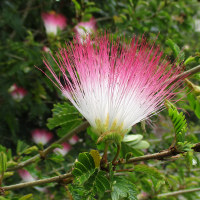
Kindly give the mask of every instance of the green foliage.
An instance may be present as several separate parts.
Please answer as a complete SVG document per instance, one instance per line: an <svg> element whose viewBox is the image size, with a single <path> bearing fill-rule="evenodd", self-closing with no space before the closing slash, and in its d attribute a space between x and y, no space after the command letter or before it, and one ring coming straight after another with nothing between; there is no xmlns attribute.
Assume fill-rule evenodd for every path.
<svg viewBox="0 0 200 200"><path fill-rule="evenodd" d="M130 135L126 135L123 140L121 148L121 155L124 157L126 157L126 159L131 156L140 156L144 154L139 150L143 149L147 149L150 146L148 142L144 140L142 140L143 138L143 136L139 134L128 134Z"/></svg>
<svg viewBox="0 0 200 200"><path fill-rule="evenodd" d="M159 180L162 179L164 179L163 173L162 175L156 168L147 166L148 165L141 164L136 165L134 166L134 170L135 172L139 172L149 176L151 176Z"/></svg>
<svg viewBox="0 0 200 200"><path fill-rule="evenodd" d="M197 117L200 119L200 98L195 95L196 94L190 93L187 95L187 98L189 102L189 104L191 108Z"/></svg>
<svg viewBox="0 0 200 200"><path fill-rule="evenodd" d="M54 108L52 110L53 114L52 118L49 118L48 121L47 125L49 129L59 128L57 131L59 137L61 137L69 132L81 124L82 120L82 119L79 113L77 110L76 110L77 109L66 102L62 104L58 103L59 104L54 104Z"/></svg>
<svg viewBox="0 0 200 200"><path fill-rule="evenodd" d="M177 109L173 104L168 101L167 100L165 104L168 110L169 116L173 124L175 132L176 138L176 143L181 142L182 144L185 140L185 134L187 131L187 123L184 115L181 111L180 114Z"/></svg>
<svg viewBox="0 0 200 200"><path fill-rule="evenodd" d="M137 191L136 187L131 181L124 177L114 177L112 185L112 189L111 196L112 200L121 200L119 199L124 198L128 200L137 200Z"/></svg>
<svg viewBox="0 0 200 200"><path fill-rule="evenodd" d="M0 174L2 174L6 171L7 167L7 158L5 153L4 152L0 152Z"/></svg>
<svg viewBox="0 0 200 200"><path fill-rule="evenodd" d="M106 176L106 172L100 170L99 168L95 167L95 162L91 154L87 153L80 153L78 159L79 160L75 162L74 168L72 172L75 178L75 185L83 186L84 190L82 188L80 192L85 190L88 193L84 192L87 194L88 198L95 196L97 193L100 197L101 196L105 193L106 190L110 189L110 185L109 181Z"/></svg>
<svg viewBox="0 0 200 200"><path fill-rule="evenodd" d="M185 54L183 50L181 51L178 45L170 39L169 38L166 42L167 46L168 44L169 46L172 50L175 57L176 59L177 57L177 62L179 63L183 61L185 58Z"/></svg>

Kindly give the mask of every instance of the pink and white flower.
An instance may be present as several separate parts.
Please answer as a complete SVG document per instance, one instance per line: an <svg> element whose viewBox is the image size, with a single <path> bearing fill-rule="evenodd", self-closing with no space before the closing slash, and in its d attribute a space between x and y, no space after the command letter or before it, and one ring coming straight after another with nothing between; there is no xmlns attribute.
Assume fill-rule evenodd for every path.
<svg viewBox="0 0 200 200"><path fill-rule="evenodd" d="M30 182L38 180L32 176L27 170L23 169L19 169L18 172L19 176L21 177L24 182ZM34 188L39 191L42 192L47 192L47 188L43 187L39 187L35 186Z"/></svg>
<svg viewBox="0 0 200 200"><path fill-rule="evenodd" d="M46 52L46 53L51 51L49 47L45 46L43 46L42 51Z"/></svg>
<svg viewBox="0 0 200 200"><path fill-rule="evenodd" d="M20 87L17 86L17 84L13 84L10 88L9 91L13 99L17 101L20 101L26 96L27 92L24 88Z"/></svg>
<svg viewBox="0 0 200 200"><path fill-rule="evenodd" d="M87 37L88 39L88 35L95 33L97 30L96 20L93 18L91 18L90 21L85 22L81 22L76 25L74 29L75 31L77 40L81 43L83 43L86 39Z"/></svg>
<svg viewBox="0 0 200 200"><path fill-rule="evenodd" d="M65 142L65 143L62 144L62 148L63 146L62 150L61 148L58 148L54 149L54 152L59 153L64 156L71 150L71 145Z"/></svg>
<svg viewBox="0 0 200 200"><path fill-rule="evenodd" d="M43 62L52 74L56 81L52 81L88 121L99 136L105 133L115 133L123 137L133 125L154 115L163 109L165 99L170 99L176 95L175 90L179 87L182 80L176 78L183 68L161 58L163 54L158 47L148 45L144 37L140 44L137 38L133 38L130 44L125 48L120 45L120 41L116 42L110 42L107 35L97 37L91 42L90 36L85 44L78 43L74 40L74 44L70 43L66 48L60 50L57 56L58 61L56 63L63 76L63 83L57 76L47 60ZM66 83L70 91L65 89Z"/></svg>
<svg viewBox="0 0 200 200"><path fill-rule="evenodd" d="M42 13L42 18L44 22L44 24L47 34L52 33L55 35L57 35L57 33L58 29L62 30L66 27L67 23L66 22L67 20L65 16L61 14L57 14L56 12L52 11L47 13Z"/></svg>
<svg viewBox="0 0 200 200"><path fill-rule="evenodd" d="M21 177L24 182L31 182L36 180L28 171L24 169L20 169L19 171L18 169L18 173L20 177Z"/></svg>
<svg viewBox="0 0 200 200"><path fill-rule="evenodd" d="M32 138L35 143L38 144L40 143L44 145L48 143L53 137L53 134L52 133L42 129L36 129L32 131Z"/></svg>
<svg viewBox="0 0 200 200"><path fill-rule="evenodd" d="M79 137L76 135L72 136L69 140L69 143L72 145L77 144L75 143L79 142Z"/></svg>

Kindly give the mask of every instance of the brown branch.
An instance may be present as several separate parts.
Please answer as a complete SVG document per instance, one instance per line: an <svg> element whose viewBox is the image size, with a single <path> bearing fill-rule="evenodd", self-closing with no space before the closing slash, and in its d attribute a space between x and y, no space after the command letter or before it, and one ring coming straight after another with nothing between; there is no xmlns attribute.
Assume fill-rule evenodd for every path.
<svg viewBox="0 0 200 200"><path fill-rule="evenodd" d="M161 197L172 196L176 196L182 194L193 192L197 192L200 191L200 188L195 188L191 189L188 189L176 191L167 193L160 194L155 197Z"/></svg>
<svg viewBox="0 0 200 200"><path fill-rule="evenodd" d="M49 178L47 178L43 179L30 182L23 183L7 186L1 187L0 189L5 191L8 190L13 190L22 188L27 187L32 187L38 185L40 185L53 182L57 182L67 178L71 178L74 176L70 173L66 173L66 174L61 175Z"/></svg>
<svg viewBox="0 0 200 200"><path fill-rule="evenodd" d="M186 78L187 77L195 74L196 73L200 72L200 65L197 66L184 72L177 76L175 80L172 82L176 82L179 78L180 79L184 77Z"/></svg>
<svg viewBox="0 0 200 200"><path fill-rule="evenodd" d="M53 143L48 147L38 154L25 161L20 163L17 165L13 167L8 168L7 171L11 171L19 169L24 167L37 161L41 159L41 154L43 158L44 157L49 153L52 152L55 148L54 144L61 144L66 141L73 136L73 135L78 133L86 129L89 125L89 123L87 122L82 123L80 126L79 126L68 133L63 137Z"/></svg>
<svg viewBox="0 0 200 200"><path fill-rule="evenodd" d="M72 181L73 176L70 172L66 174L50 178L48 178L31 182L12 185L8 186L0 187L0 190L4 191L7 190L11 190L34 186L52 182L57 182L66 178L71 178L69 182L69 179L66 184L70 183L71 179ZM163 159L172 156L177 155L182 153L184 152L179 152L174 148L170 148L170 149L163 151L159 153L152 154L134 158L131 159L126 162L127 161L119 161L115 163L115 165L122 164L134 163L139 161L143 161L153 159ZM200 151L200 143L198 143L194 145L193 150L196 151ZM116 172L127 172L134 171L133 167L132 169L116 170ZM160 194L160 196L158 194L158 197L164 196L164 195L169 194L167 193L165 194ZM196 190L195 188L194 190ZM179 190L178 192L180 192Z"/></svg>
<svg viewBox="0 0 200 200"><path fill-rule="evenodd" d="M158 153L151 154L138 157L132 158L127 161L123 160L119 160L116 164L116 165L121 164L135 163L141 161L151 160L153 159L158 160L162 160L166 158L174 156L185 152L181 152L179 151L174 147L172 147L168 149L160 152ZM200 143L196 143L192 149L197 152L200 152Z"/></svg>

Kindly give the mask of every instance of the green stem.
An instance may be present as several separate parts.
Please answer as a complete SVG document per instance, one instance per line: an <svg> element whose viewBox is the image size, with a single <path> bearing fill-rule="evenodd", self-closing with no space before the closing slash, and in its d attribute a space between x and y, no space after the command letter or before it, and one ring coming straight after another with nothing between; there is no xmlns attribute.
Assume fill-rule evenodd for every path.
<svg viewBox="0 0 200 200"><path fill-rule="evenodd" d="M167 193L165 193L157 195L158 199L160 197L175 196L187 193L194 192L199 192L200 190L200 188L195 188L191 189L188 189L176 191Z"/></svg>
<svg viewBox="0 0 200 200"><path fill-rule="evenodd" d="M40 185L53 182L58 182L64 179L70 178L70 179L74 176L70 173L66 173L66 174L61 175L49 178L47 178L43 179L30 182L22 183L14 185L6 186L0 188L0 190L4 191L7 190L13 190L22 188L27 187L32 187L38 185Z"/></svg>
<svg viewBox="0 0 200 200"><path fill-rule="evenodd" d="M104 150L104 154L103 154L101 162L104 164L107 164L107 153L109 146L110 142L106 141Z"/></svg>
<svg viewBox="0 0 200 200"><path fill-rule="evenodd" d="M119 155L121 148L121 144L118 144L117 147L117 152L112 162L114 165Z"/></svg>

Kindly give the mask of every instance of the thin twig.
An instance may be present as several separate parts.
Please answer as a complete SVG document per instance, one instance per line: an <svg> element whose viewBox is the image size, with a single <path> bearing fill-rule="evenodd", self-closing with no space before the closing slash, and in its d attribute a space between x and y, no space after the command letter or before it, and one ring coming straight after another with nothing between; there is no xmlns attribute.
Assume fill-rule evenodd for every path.
<svg viewBox="0 0 200 200"><path fill-rule="evenodd" d="M167 193L165 193L157 195L157 197L161 197L172 196L176 196L182 194L193 192L197 192L200 191L200 188L194 188L192 189L188 189L176 191Z"/></svg>
<svg viewBox="0 0 200 200"><path fill-rule="evenodd" d="M50 178L40 180L26 183L24 183L13 185L2 187L0 187L0 190L4 191L5 190L12 190L21 188L25 187L29 187L43 184L52 182L56 182L63 179L67 178L71 178L72 179L73 177L71 173L67 173L67 174L62 175ZM183 152L179 152L176 150L171 148L171 149L166 150L162 152L149 155L139 157L130 159L128 162L119 162L115 163L115 165L131 163L153 159L163 159L167 157L172 156L175 154L179 154ZM200 143L198 143L194 145L193 150L199 152L200 150ZM131 171L135 169L129 169ZM68 181L66 184L67 184L70 182ZM165 194L161 194L159 195L163 195ZM196 188L195 190L197 190ZM119 173L119 170L118 171Z"/></svg>
<svg viewBox="0 0 200 200"><path fill-rule="evenodd" d="M132 158L127 161L123 160L122 162L121 160L116 163L116 165L121 164L135 163L141 161L151 160L154 159L158 160L162 160L166 158L174 156L185 152L181 152L176 149L177 148L171 147L173 148L170 148L166 150L162 151L158 153L151 154L138 157ZM197 152L200 152L200 143L196 143L192 149Z"/></svg>
<svg viewBox="0 0 200 200"><path fill-rule="evenodd" d="M193 75L196 73L200 72L200 65L197 66L184 72L177 76L175 80L172 82L176 82L177 80L182 78L185 77Z"/></svg>
<svg viewBox="0 0 200 200"><path fill-rule="evenodd" d="M7 171L11 171L19 169L24 167L30 164L39 160L40 160L42 154L43 158L44 157L49 153L53 151L56 147L53 145L57 144L61 144L66 141L74 135L86 129L89 125L89 123L87 122L82 123L80 126L79 126L68 133L63 137L53 143L48 147L38 154L25 161L20 163L17 165L13 167L8 168Z"/></svg>
<svg viewBox="0 0 200 200"><path fill-rule="evenodd" d="M118 144L117 147L117 152L112 162L112 164L116 164L115 163L120 153L121 148L121 144Z"/></svg>
<svg viewBox="0 0 200 200"><path fill-rule="evenodd" d="M53 182L57 182L67 178L71 178L74 176L70 173L66 173L66 174L61 175L49 178L47 178L43 179L30 182L22 183L8 186L2 187L0 188L3 190L13 190L22 188L27 187L32 187L38 185L40 185Z"/></svg>

